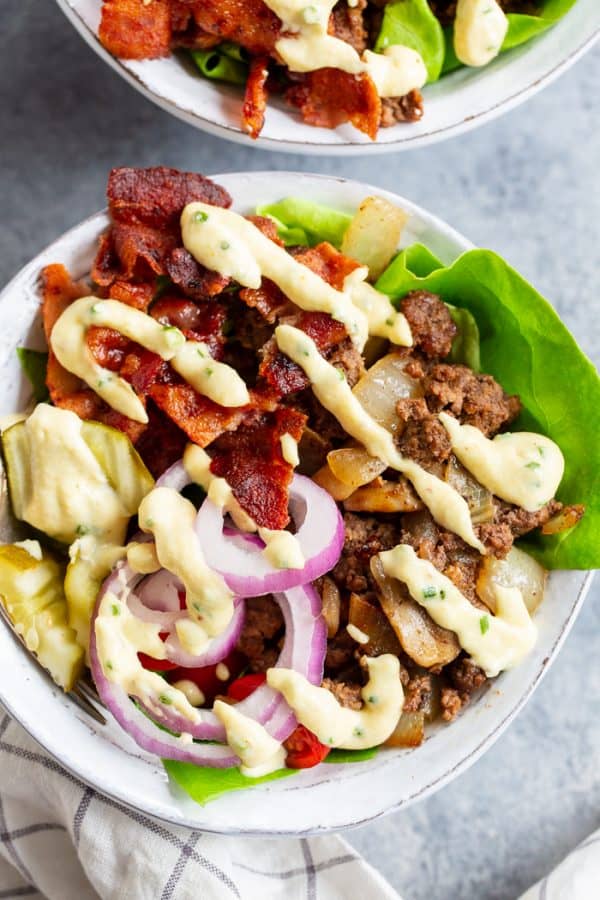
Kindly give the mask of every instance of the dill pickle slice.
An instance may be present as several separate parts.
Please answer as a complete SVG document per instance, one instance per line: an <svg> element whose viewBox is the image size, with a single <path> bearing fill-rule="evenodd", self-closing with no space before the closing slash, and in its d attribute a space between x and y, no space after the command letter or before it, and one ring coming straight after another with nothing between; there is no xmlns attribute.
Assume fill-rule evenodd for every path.
<svg viewBox="0 0 600 900"><path fill-rule="evenodd" d="M16 545L0 545L0 598L16 631L23 639L28 649L34 654L56 683L66 691L71 690L82 673L84 664L84 652L77 640L76 632L68 625L67 605L63 587L64 567L44 551L40 559L23 547Z"/></svg>

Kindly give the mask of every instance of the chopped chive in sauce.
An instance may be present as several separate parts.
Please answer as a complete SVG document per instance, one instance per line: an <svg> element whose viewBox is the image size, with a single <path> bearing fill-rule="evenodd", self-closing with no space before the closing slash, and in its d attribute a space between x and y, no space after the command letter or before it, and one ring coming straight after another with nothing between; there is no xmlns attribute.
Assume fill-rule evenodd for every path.
<svg viewBox="0 0 600 900"><path fill-rule="evenodd" d="M120 615L120 609L118 605L116 604L112 604L111 608L113 616L116 616Z"/></svg>
<svg viewBox="0 0 600 900"><path fill-rule="evenodd" d="M525 465L526 468L534 470L540 468L540 463L533 461L531 461Z"/></svg>
<svg viewBox="0 0 600 900"><path fill-rule="evenodd" d="M159 702L160 702L165 705L170 705L172 702L171 698L168 695L164 694L160 694L159 697Z"/></svg>
<svg viewBox="0 0 600 900"><path fill-rule="evenodd" d="M199 349L197 349L197 354L198 354L200 358L206 358L206 355L203 350Z"/></svg>
<svg viewBox="0 0 600 900"><path fill-rule="evenodd" d="M490 625L488 616L484 615L479 620L481 635L485 635L489 629Z"/></svg>
<svg viewBox="0 0 600 900"><path fill-rule="evenodd" d="M338 369L337 371L338 373L338 377L340 381L345 381L346 379L345 373L342 369Z"/></svg>
<svg viewBox="0 0 600 900"><path fill-rule="evenodd" d="M154 524L154 520L151 518L150 518L145 521L144 526L147 528L153 528L155 523Z"/></svg>
<svg viewBox="0 0 600 900"><path fill-rule="evenodd" d="M367 698L369 703L376 704L378 701L378 696L376 695L371 695Z"/></svg>
<svg viewBox="0 0 600 900"><path fill-rule="evenodd" d="M81 537L87 535L90 531L89 527L83 524L79 524L76 529L76 534Z"/></svg>
<svg viewBox="0 0 600 900"><path fill-rule="evenodd" d="M226 241L221 241L220 244L220 248L225 251L229 249L230 249L230 243Z"/></svg>
<svg viewBox="0 0 600 900"><path fill-rule="evenodd" d="M446 592L444 589L440 589L439 595L441 599L445 599L446 597Z"/></svg>
<svg viewBox="0 0 600 900"><path fill-rule="evenodd" d="M394 322L392 318L391 317L385 320L385 324L390 327L393 326Z"/></svg>
<svg viewBox="0 0 600 900"><path fill-rule="evenodd" d="M433 586L428 586L422 589L422 594L425 599L433 598L437 596L437 589Z"/></svg>
<svg viewBox="0 0 600 900"><path fill-rule="evenodd" d="M359 727L355 727L353 730L353 735L357 737L361 737L365 734L363 729Z"/></svg>
<svg viewBox="0 0 600 900"><path fill-rule="evenodd" d="M197 211L193 217L193 221L198 224L206 222L208 219L208 214L203 211Z"/></svg>
<svg viewBox="0 0 600 900"><path fill-rule="evenodd" d="M104 667L109 670L113 670L113 666L112 662L108 661L107 660L104 664Z"/></svg>
<svg viewBox="0 0 600 900"><path fill-rule="evenodd" d="M213 368L209 367L204 370L204 374L208 377L212 376L213 372L214 372Z"/></svg>

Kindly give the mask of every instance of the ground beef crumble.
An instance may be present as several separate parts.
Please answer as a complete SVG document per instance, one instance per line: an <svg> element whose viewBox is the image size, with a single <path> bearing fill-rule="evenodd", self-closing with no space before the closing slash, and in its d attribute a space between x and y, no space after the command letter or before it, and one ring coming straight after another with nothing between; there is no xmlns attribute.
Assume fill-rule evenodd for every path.
<svg viewBox="0 0 600 900"><path fill-rule="evenodd" d="M346 512L343 517L345 526L346 538L340 559L332 571L331 575L340 588L360 594L373 589L374 585L369 566L371 557L380 552L394 547L400 540L400 526L390 521L383 522L372 516L361 517L355 514Z"/></svg>
<svg viewBox="0 0 600 900"><path fill-rule="evenodd" d="M358 710L362 708L362 703L361 692L362 688L360 684L341 681L336 681L329 678L325 678L321 686L329 690L343 707Z"/></svg>
<svg viewBox="0 0 600 900"><path fill-rule="evenodd" d="M278 638L282 635L284 623L282 614L278 605L271 596L257 597L245 600L246 614L244 626L236 647L248 658L248 667L251 672L263 672L275 664L279 655Z"/></svg>
<svg viewBox="0 0 600 900"><path fill-rule="evenodd" d="M487 679L485 673L469 659L465 657L461 657L446 668L445 673L450 680L451 686L442 688L441 695L442 718L448 722L456 718L461 709L469 703L474 693L481 688Z"/></svg>
<svg viewBox="0 0 600 900"><path fill-rule="evenodd" d="M453 340L457 333L457 328L452 319L448 308L437 295L421 290L416 290L408 293L401 301L400 308L409 323L413 339L413 345L416 349L420 349L427 357L446 357L450 352Z"/></svg>
<svg viewBox="0 0 600 900"><path fill-rule="evenodd" d="M487 436L492 436L518 416L521 406L518 396L508 396L492 376L485 374L477 374L464 365L441 363L432 367L424 381L425 399L430 410L437 413L445 411L460 419L462 423L472 425L478 428Z"/></svg>

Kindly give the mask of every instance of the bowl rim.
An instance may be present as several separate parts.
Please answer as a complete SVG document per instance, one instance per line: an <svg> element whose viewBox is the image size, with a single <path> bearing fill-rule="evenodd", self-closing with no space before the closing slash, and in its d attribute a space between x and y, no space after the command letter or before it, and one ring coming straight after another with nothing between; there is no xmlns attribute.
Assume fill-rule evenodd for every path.
<svg viewBox="0 0 600 900"><path fill-rule="evenodd" d="M423 779L416 787L410 786L399 800L338 824L303 827L252 827L241 830L239 826L212 822L200 820L179 806L180 812L171 814L152 805L151 801L143 805L128 798L127 791L120 789L104 773L97 773L76 756L65 759L45 736L46 730L31 709L27 715L6 693L0 680L0 702L31 736L39 744L73 776L106 796L128 808L168 823L220 834L258 836L302 836L324 833L359 826L407 807L440 789L472 765L500 736L534 693L567 636L577 616L593 578L593 573L572 572L573 596L568 597L558 631L554 635L544 658L524 680L523 689L517 691L505 710L491 728L482 725L480 739L466 750L457 753L454 764L437 774L430 780ZM325 175L279 171L229 173L211 176L214 180L260 178L285 182L288 178L310 185L338 185L375 191L403 205L408 211L420 217L465 250L475 246L457 231L433 214L401 196L355 180ZM37 275L42 264L56 248L81 231L95 227L99 232L109 222L105 211L99 211L67 230L23 266L0 293L0 304L4 303L19 284ZM304 791L319 785L298 785L294 790ZM207 807L197 807L200 818ZM382 765L394 761L390 755L389 760L382 759ZM31 660L28 665L37 665Z"/></svg>
<svg viewBox="0 0 600 900"><path fill-rule="evenodd" d="M595 29L582 42L556 63L547 68L545 72L507 97L474 114L465 116L460 120L417 135L409 135L384 143L318 142L261 136L253 140L237 126L214 122L191 109L182 107L174 100L161 96L148 87L140 76L128 68L120 58L114 56L102 46L96 34L79 15L69 0L56 0L58 6L80 35L99 57L146 98L163 110L199 130L243 146L277 152L324 156L355 156L391 153L430 145L473 130L520 105L550 84L568 69L600 39L600 21ZM560 20L552 26L560 27Z"/></svg>

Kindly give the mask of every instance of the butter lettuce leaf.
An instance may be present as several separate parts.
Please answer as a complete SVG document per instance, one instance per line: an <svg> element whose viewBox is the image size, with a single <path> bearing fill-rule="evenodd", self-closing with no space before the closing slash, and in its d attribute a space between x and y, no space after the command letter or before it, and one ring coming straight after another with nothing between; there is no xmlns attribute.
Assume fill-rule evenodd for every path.
<svg viewBox="0 0 600 900"><path fill-rule="evenodd" d="M439 21L432 11L427 0L394 0L385 6L381 28L374 47L376 52L383 52L388 46L401 45L407 46L419 52L427 68L428 82L434 82L440 77L445 54L445 40L443 31Z"/></svg>
<svg viewBox="0 0 600 900"><path fill-rule="evenodd" d="M203 805L223 795L232 791L249 788L264 783L297 774L299 770L291 769L281 769L267 775L256 778L250 778L242 774L238 767L222 769L198 766L188 763L164 759L163 765L169 776L196 802Z"/></svg>
<svg viewBox="0 0 600 900"><path fill-rule="evenodd" d="M29 349L22 347L18 347L16 351L19 362L24 373L30 382L34 399L38 402L45 402L49 396L46 384L46 373L48 361L48 353Z"/></svg>
<svg viewBox="0 0 600 900"><path fill-rule="evenodd" d="M339 249L344 235L352 219L352 216L335 209L297 197L287 197L276 203L260 206L256 208L257 215L273 217L280 230L280 237L289 244L295 242L313 246L325 240Z"/></svg>
<svg viewBox="0 0 600 900"><path fill-rule="evenodd" d="M514 13L507 13L509 27L501 51L501 53L523 44L544 32L562 18L575 4L576 0L546 0L541 5L539 12L535 15ZM455 55L453 45L453 28L444 28L445 48L445 56L442 71L442 75L460 68L462 64Z"/></svg>
<svg viewBox="0 0 600 900"><path fill-rule="evenodd" d="M557 495L564 503L584 503L587 514L573 530L558 535L527 538L527 548L548 568L583 569L600 567L600 380L594 366L578 347L573 337L549 303L521 276L494 252L480 249L465 252L451 266L430 268L436 264L433 258L428 259L429 273L421 274L411 269L413 259L423 264L424 256L420 249L410 248L398 255L377 282L377 287L396 301L412 289L424 289L438 294L449 304L470 311L480 331L481 368L495 377L506 391L520 396L524 408L513 430L532 430L544 433L559 445L565 457L565 474Z"/></svg>

